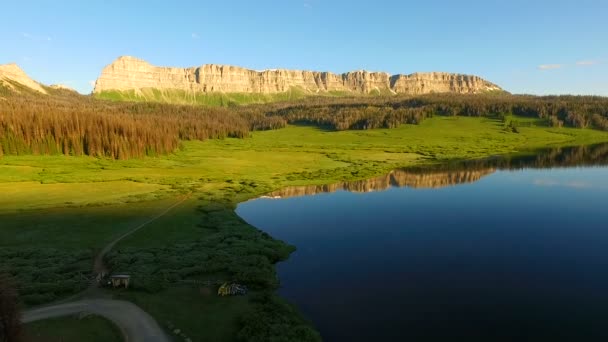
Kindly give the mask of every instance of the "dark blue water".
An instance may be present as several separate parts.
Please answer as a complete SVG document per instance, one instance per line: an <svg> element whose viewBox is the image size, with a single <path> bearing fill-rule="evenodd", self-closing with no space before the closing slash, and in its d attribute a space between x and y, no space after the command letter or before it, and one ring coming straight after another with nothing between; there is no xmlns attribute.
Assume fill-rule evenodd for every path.
<svg viewBox="0 0 608 342"><path fill-rule="evenodd" d="M255 200L240 204L237 213L253 225L299 248L289 260L277 266L281 282L280 294L296 305L316 326L326 341L537 341L603 341L608 339L608 168L592 164L606 164L606 147L599 149L553 151L530 158L497 159L469 165L463 164L437 170L401 171L365 182L339 184L332 187L287 189L284 194L338 191L300 197ZM349 192L344 189L373 192ZM560 168L547 168L553 163Z"/></svg>

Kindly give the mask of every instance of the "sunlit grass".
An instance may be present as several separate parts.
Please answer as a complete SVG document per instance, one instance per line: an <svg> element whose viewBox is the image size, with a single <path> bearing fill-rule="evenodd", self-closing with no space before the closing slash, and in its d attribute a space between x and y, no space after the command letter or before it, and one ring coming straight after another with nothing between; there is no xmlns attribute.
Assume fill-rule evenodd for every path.
<svg viewBox="0 0 608 342"><path fill-rule="evenodd" d="M93 204L148 200L156 198L155 193L169 188L163 185L142 183L127 181L116 181L72 183L53 183L47 184L34 181L25 181L23 182L10 182L0 183L0 212L7 211L40 208L58 206L81 206Z"/></svg>
<svg viewBox="0 0 608 342"><path fill-rule="evenodd" d="M506 132L502 121L483 118L455 117L437 117L426 120L421 125L403 125L394 129L380 129L361 131L326 131L310 126L289 126L284 129L251 133L251 138L183 142L183 148L169 156L121 161L88 157L53 156L8 156L0 159L0 206L4 211L48 206L83 205L98 203L122 202L153 193L157 194L175 189L185 192L215 188L224 183L244 181L257 183L259 189L274 189L286 185L330 182L374 175L392 168L448 159L477 158L489 155L504 154L543 146L589 144L608 140L608 133L589 129L534 127L519 127L520 133ZM316 178L297 176L303 172L314 173Z"/></svg>

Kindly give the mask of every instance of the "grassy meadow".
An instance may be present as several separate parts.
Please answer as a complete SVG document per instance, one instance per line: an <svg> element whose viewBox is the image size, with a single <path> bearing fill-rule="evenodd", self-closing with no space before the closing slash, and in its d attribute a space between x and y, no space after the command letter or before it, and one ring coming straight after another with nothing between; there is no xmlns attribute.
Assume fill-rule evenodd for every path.
<svg viewBox="0 0 608 342"><path fill-rule="evenodd" d="M286 186L330 183L338 181L369 178L400 167L482 157L550 146L575 146L608 141L608 132L586 129L548 127L540 120L510 118L525 123L515 132L507 130L503 121L487 118L453 117L436 116L416 125L405 125L392 129L332 131L310 126L289 126L283 129L253 132L249 138L182 142L180 149L171 155L155 158L116 160L79 156L3 156L0 160L0 268L16 274L27 305L43 304L72 294L86 287L86 277L91 275L92 259L96 252L115 237L155 216L176 202L178 196L189 195L185 202L121 242L107 257L107 263L117 270L134 274L134 291L116 293L118 297L132 300L156 317L169 331L173 325L199 340L230 340L238 335L237 329L255 335L255 323L242 318L264 315L277 334L282 334L280 313L291 312L291 308L283 303L262 306L253 304L251 296L225 299L205 294L196 286L176 285L185 280L238 280L251 285L255 293L269 293L278 285L273 264L288 257L293 248L250 226L233 212L237 203ZM297 319L294 324L304 326L306 322Z"/></svg>
<svg viewBox="0 0 608 342"><path fill-rule="evenodd" d="M153 199L180 192L215 191L243 181L257 193L289 185L307 183L324 183L339 180L362 178L383 172L395 167L453 159L474 158L548 146L589 144L608 140L608 133L591 129L553 128L542 126L519 127L519 133L506 132L501 121L485 118L453 117L435 117L424 121L419 125L403 125L394 129L357 130L334 132L310 126L291 126L278 130L253 132L249 138L182 142L181 148L171 155L155 158L114 160L89 157L51 156L4 156L0 161L0 212L49 207L120 203Z"/></svg>

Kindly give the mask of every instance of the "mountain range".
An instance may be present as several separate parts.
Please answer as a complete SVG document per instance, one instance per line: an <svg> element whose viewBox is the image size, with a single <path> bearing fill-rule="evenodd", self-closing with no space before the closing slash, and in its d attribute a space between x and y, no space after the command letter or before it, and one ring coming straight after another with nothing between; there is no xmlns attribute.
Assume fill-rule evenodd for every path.
<svg viewBox="0 0 608 342"><path fill-rule="evenodd" d="M130 100L147 100L165 102L188 102L188 99L207 95L230 94L239 94L243 96L268 95L280 98L280 94L296 94L300 97L318 95L339 96L407 94L412 95L439 93L472 94L501 91L500 87L477 76L439 72L390 75L384 72L355 71L339 74L328 72L306 71L279 69L257 71L235 66L208 64L197 67L183 68L154 66L143 60L128 56L122 56L104 68L95 83L93 95L101 98ZM18 84L44 94L48 93L44 86L28 77L26 73L15 64L0 65L0 82L9 88L15 89ZM68 88L56 84L54 88Z"/></svg>

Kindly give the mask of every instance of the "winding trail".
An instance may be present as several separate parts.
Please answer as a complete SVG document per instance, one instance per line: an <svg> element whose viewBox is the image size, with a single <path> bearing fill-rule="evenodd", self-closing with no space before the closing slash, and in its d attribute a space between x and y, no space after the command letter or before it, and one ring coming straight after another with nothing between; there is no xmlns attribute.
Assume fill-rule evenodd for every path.
<svg viewBox="0 0 608 342"><path fill-rule="evenodd" d="M169 339L154 319L148 314L137 306L129 302L116 300L90 299L46 307L28 311L23 315L23 322L27 323L46 319L73 315L78 314L83 312L90 313L105 317L114 323L121 331L126 342L169 342Z"/></svg>
<svg viewBox="0 0 608 342"><path fill-rule="evenodd" d="M103 295L99 290L95 291L99 285L99 281L93 281L87 290L60 302L56 304L29 310L24 313L22 321L26 323L52 318L68 316L81 313L92 313L106 318L113 322L121 331L126 342L169 342L170 340L154 319L150 315L134 304L129 302L109 299L100 299ZM117 243L165 215L174 208L181 204L191 196L189 194L183 196L180 200L173 204L157 215L143 223L135 227L108 243L95 257L93 270L99 279L109 271L104 262L105 257ZM83 296L90 298L79 300L74 299Z"/></svg>
<svg viewBox="0 0 608 342"><path fill-rule="evenodd" d="M154 217L134 228L128 231L122 235L118 237L109 243L99 252L95 258L93 271L98 275L101 274L107 274L108 270L104 263L104 259L106 255L110 252L117 243L129 236L138 231L147 225L155 221L165 215L171 210L181 204L190 197L189 193L188 195L184 195L182 199L172 205Z"/></svg>

